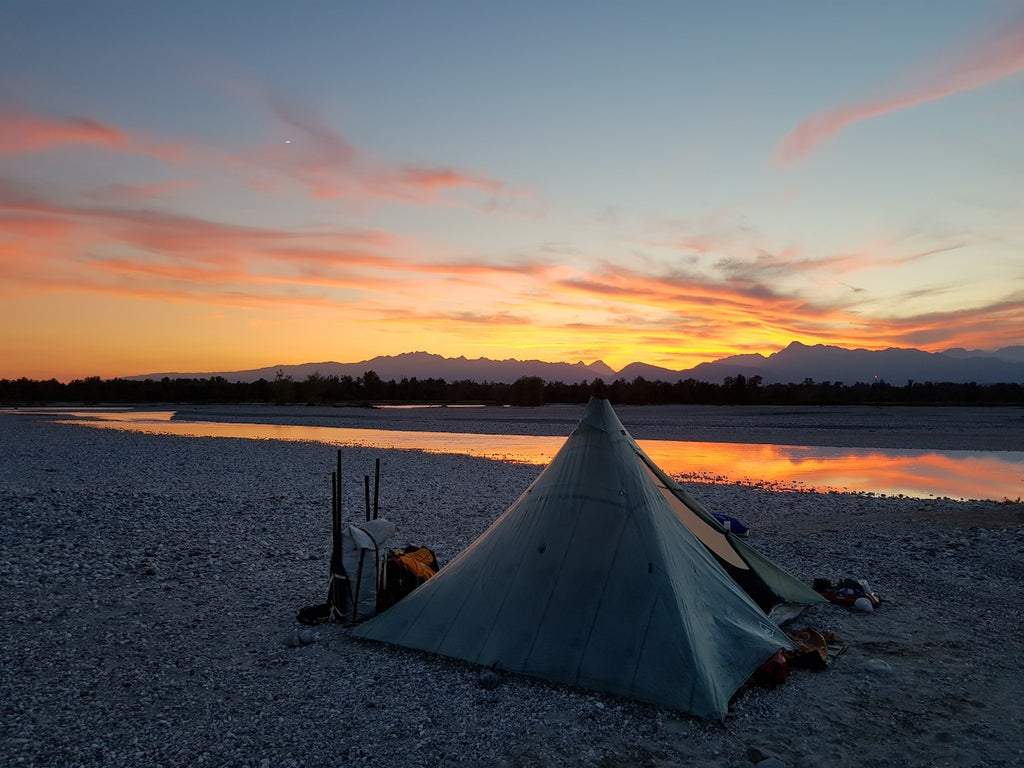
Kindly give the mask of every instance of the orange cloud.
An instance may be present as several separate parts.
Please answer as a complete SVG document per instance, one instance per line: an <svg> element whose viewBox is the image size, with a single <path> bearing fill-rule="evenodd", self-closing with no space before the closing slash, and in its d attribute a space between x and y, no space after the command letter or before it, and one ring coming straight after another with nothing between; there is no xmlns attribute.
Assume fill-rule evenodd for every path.
<svg viewBox="0 0 1024 768"><path fill-rule="evenodd" d="M854 123L985 86L1024 70L1024 22L1018 22L944 60L933 63L913 86L892 95L840 106L806 118L782 142L773 156L778 164L787 165L803 159L819 145Z"/></svg>
<svg viewBox="0 0 1024 768"><path fill-rule="evenodd" d="M12 296L60 292L205 305L204 313L224 308L256 310L279 317L313 313L337 323L392 334L399 344L412 330L424 339L450 340L430 347L437 352L545 355L549 358L588 357L580 339L613 364L632 361L642 345L644 360L673 367L745 351L769 351L795 340L877 348L903 343L934 349L949 346L988 347L1016 342L1007 336L1024 323L1020 296L967 311L906 318L881 317L866 303L838 302L784 287L790 274L817 271L826 276L850 272L868 263L892 263L872 253L809 259L796 252L760 253L752 262L729 258L738 245L723 238L716 243L717 261L689 257L667 269L655 258L633 259L628 267L572 250L572 259L560 259L562 250L540 247L531 255L500 259L438 250L430 244L377 229L319 227L294 229L236 225L123 204L71 204L0 179L0 293ZM125 198L159 199L160 187L123 190ZM460 183L457 177L423 172L424 186ZM905 260L921 259L931 251L897 256Z"/></svg>
<svg viewBox="0 0 1024 768"><path fill-rule="evenodd" d="M388 232L368 229L274 229L221 223L178 214L116 206L75 205L49 200L10 183L0 185L0 271L6 293L28 289L47 292L70 290L181 301L200 301L227 306L270 306L282 302L311 306L336 306L340 299L366 301L371 294L411 302L422 301L423 293L449 297L461 282L460 292L468 296L471 288L529 278L536 268L526 261L495 264L432 254L422 243Z"/></svg>
<svg viewBox="0 0 1024 768"><path fill-rule="evenodd" d="M19 108L6 105L0 107L0 156L13 156L39 152L66 145L91 145L107 151L149 154L167 160L180 160L184 147L180 144L156 142L141 136L127 134L119 128L105 124L88 117L74 117L58 118L41 115Z"/></svg>
<svg viewBox="0 0 1024 768"><path fill-rule="evenodd" d="M816 262L791 255L762 255L749 265L722 258L711 270L663 269L639 261L631 268L597 260L582 268L561 264L550 254L501 262L433 253L425 244L378 230L286 230L230 225L181 215L114 207L61 205L7 186L0 189L0 276L5 290L79 291L176 302L202 302L215 306L269 309L303 306L334 310L396 328L411 321L418 327L474 335L530 326L530 344L551 338L551 345L564 345L566 328L624 350L639 343L660 351L665 360L678 359L678 350L697 345L721 354L764 350L768 339L781 346L793 339L879 348L898 342L929 348L959 345L973 347L1015 343L1014 332L1024 321L1020 296L968 310L904 318L880 316L853 302L820 304L779 288L778 276L788 268L803 272L815 267L848 270L847 256ZM512 349L528 340L502 337Z"/></svg>
<svg viewBox="0 0 1024 768"><path fill-rule="evenodd" d="M895 343L935 350L952 346L983 347L1017 343L1024 318L1024 296L1010 296L989 304L961 310L908 317L867 314L858 306L841 307L834 302L820 304L739 281L695 273L660 275L641 273L618 267L614 269L562 278L552 289L552 295L575 294L574 307L591 302L604 307L607 316L573 326L591 333L609 335L616 326L628 328L636 343L649 348L679 347L699 342L717 343L726 355L744 351L765 351L767 339L777 340L780 346L792 340L886 349Z"/></svg>

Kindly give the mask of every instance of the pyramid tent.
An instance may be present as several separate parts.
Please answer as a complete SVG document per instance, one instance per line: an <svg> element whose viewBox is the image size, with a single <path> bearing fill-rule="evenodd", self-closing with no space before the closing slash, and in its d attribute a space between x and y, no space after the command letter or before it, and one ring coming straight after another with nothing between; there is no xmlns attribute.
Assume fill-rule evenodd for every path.
<svg viewBox="0 0 1024 768"><path fill-rule="evenodd" d="M664 705L705 718L724 719L731 696L761 664L790 642L677 514L662 476L636 446L606 400L591 399L579 425L543 472L488 530L440 572L393 607L352 630L353 635L431 652L544 679Z"/></svg>

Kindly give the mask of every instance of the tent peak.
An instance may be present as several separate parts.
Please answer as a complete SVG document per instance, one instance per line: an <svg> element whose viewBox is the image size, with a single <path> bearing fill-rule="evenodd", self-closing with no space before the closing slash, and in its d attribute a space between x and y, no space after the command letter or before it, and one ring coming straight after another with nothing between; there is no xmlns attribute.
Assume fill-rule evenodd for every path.
<svg viewBox="0 0 1024 768"><path fill-rule="evenodd" d="M625 434L625 430L614 411L608 399L591 396L579 423L607 432L613 432L618 431Z"/></svg>

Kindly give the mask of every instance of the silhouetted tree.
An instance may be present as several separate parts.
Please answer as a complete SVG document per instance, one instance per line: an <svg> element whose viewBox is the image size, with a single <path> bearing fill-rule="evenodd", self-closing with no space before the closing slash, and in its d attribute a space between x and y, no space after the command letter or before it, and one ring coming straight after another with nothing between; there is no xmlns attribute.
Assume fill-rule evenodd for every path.
<svg viewBox="0 0 1024 768"><path fill-rule="evenodd" d="M523 406L538 406L544 404L544 381L539 376L520 377L512 386L509 393L509 401L512 405Z"/></svg>

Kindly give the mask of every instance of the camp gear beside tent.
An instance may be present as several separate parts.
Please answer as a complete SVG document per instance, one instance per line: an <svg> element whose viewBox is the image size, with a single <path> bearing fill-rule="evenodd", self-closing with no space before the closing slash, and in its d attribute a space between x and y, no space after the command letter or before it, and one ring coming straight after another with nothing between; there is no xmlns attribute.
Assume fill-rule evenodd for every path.
<svg viewBox="0 0 1024 768"><path fill-rule="evenodd" d="M339 621L353 624L377 613L378 591L381 579L381 547L397 530L398 526L378 516L378 499L380 472L380 460L376 460L376 478L372 516L369 489L369 476L365 476L366 499L365 524L343 526L341 483L342 456L340 448L337 453L337 469L331 475L332 495L332 540L327 599L324 604L303 607L297 614L297 620L304 624L317 624L327 621Z"/></svg>
<svg viewBox="0 0 1024 768"><path fill-rule="evenodd" d="M332 553L328 587L328 599L325 604L304 607L298 612L297 619L302 624L315 624L327 621L339 621L352 624L375 615L377 608L382 546L397 530L395 524L381 518L358 525L349 525L340 531L339 544Z"/></svg>
<svg viewBox="0 0 1024 768"><path fill-rule="evenodd" d="M867 581L863 579L856 579L844 578L834 585L827 579L814 579L814 588L820 592L824 598L830 602L848 607L855 607L868 613L876 609L882 604L882 598L872 591ZM863 603L857 603L862 600L867 602L867 606Z"/></svg>
<svg viewBox="0 0 1024 768"><path fill-rule="evenodd" d="M341 602L334 602L335 619L353 622L375 615L377 611L377 588L380 578L380 554L382 545L396 532L398 526L382 518L358 525L350 525L342 531L341 571L332 569L330 576L331 584L341 586Z"/></svg>
<svg viewBox="0 0 1024 768"><path fill-rule="evenodd" d="M381 568L377 591L377 611L383 611L392 606L430 578L440 569L434 553L428 548L420 546L408 546L402 549L393 550L385 559Z"/></svg>
<svg viewBox="0 0 1024 768"><path fill-rule="evenodd" d="M756 670L750 679L751 683L770 688L775 687L785 682L791 669L800 668L819 670L827 668L830 655L837 656L845 649L837 645L836 637L833 633L812 628L806 628L786 632L793 645L792 649L780 649Z"/></svg>
<svg viewBox="0 0 1024 768"><path fill-rule="evenodd" d="M749 536L749 528L737 519L729 515L714 513L713 516L726 527L729 531L738 536L745 537Z"/></svg>
<svg viewBox="0 0 1024 768"><path fill-rule="evenodd" d="M759 606L788 602L821 602L823 598L744 544L654 465L625 430L607 400L592 398L577 428L542 473L493 525L445 568L392 607L350 631L353 635L457 658L503 670L659 704L707 718L724 719L731 695L767 660L781 649L792 650L794 645Z"/></svg>
<svg viewBox="0 0 1024 768"><path fill-rule="evenodd" d="M837 640L833 633L808 627L801 629L788 631L787 634L795 647L792 652L787 653L787 661L790 667L801 667L813 669L823 669L827 667L831 653L834 656L841 652L842 648L836 645Z"/></svg>

